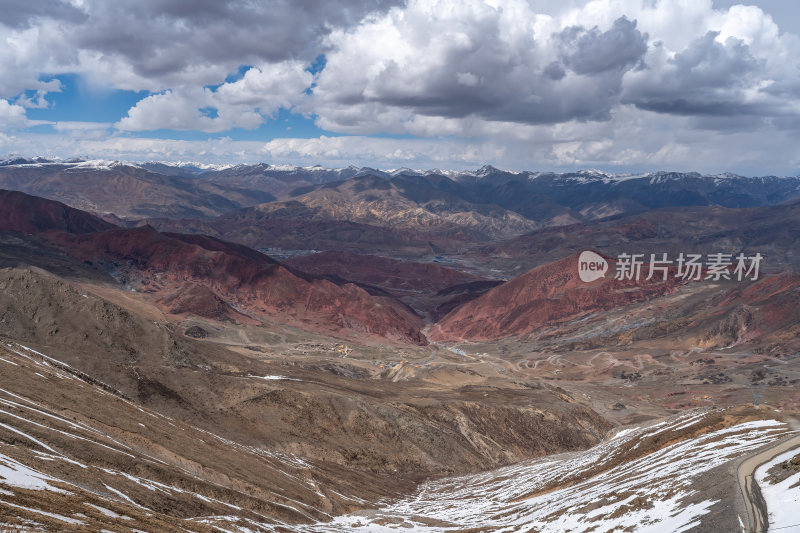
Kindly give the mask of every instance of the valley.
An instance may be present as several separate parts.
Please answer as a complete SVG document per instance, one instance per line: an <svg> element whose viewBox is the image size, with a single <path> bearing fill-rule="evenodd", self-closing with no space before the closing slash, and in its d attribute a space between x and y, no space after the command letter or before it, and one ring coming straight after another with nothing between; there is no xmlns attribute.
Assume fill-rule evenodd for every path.
<svg viewBox="0 0 800 533"><path fill-rule="evenodd" d="M738 492L736 465L749 456L763 495L761 524L783 518L769 507L797 474L766 476L758 467L774 458L764 451L793 437L800 428L800 277L797 270L798 179L664 173L641 175L510 173L487 167L470 172L248 166L207 168L159 163L17 160L0 164L0 227L0 524L12 530L79 531L575 531L750 531L750 503ZM613 279L621 253L669 253L763 253L759 279L680 279L673 265L662 278ZM587 283L578 276L578 252L592 249L609 263L609 275Z"/></svg>

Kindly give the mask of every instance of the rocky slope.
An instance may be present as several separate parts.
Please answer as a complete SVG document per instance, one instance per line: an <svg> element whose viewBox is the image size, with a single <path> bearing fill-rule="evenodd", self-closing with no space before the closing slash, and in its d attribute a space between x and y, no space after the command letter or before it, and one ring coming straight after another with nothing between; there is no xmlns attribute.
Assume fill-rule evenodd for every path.
<svg viewBox="0 0 800 533"><path fill-rule="evenodd" d="M73 519L85 524L116 524L127 516L155 531L169 531L182 521L188 530L207 531L197 517L226 514L242 525L308 522L367 506L381 498L400 496L428 476L467 473L557 451L581 449L594 444L611 425L560 389L541 384L512 382L458 387L420 380L394 381L358 371L349 377L309 364L291 363L279 350L269 356L239 353L220 344L187 338L144 300L115 294L113 298L126 306L105 299L109 289L86 284L76 285L34 269L0 269L0 360L5 378L0 396L0 517L44 522L54 528ZM74 513L88 503L114 513L92 512ZM23 514L13 504L28 508Z"/></svg>
<svg viewBox="0 0 800 533"><path fill-rule="evenodd" d="M765 233L750 232L740 220L726 227L726 219L736 219L735 213L744 208L753 208L751 224L761 224L758 206L777 205L800 197L800 178L721 176L704 176L694 173L655 173L637 176L616 176L595 172L556 174L526 172L512 173L489 168L473 173L412 172L403 170L387 173L364 168L348 180L301 187L289 193L292 198L221 216L205 225L203 232L256 247L276 247L288 249L345 250L367 253L376 251L391 253L392 246L382 246L381 241L392 242L396 250L412 251L414 257L459 251L467 243L514 236L531 231L544 237L576 232L578 237L549 243L568 249L545 257L561 256L592 246L611 253L611 246L645 238L641 232L652 231L651 225L668 227L672 233L690 237L693 230L713 239L712 227L738 241ZM524 257L525 236L517 243L488 245L496 256ZM615 216L630 228L613 229L613 220L599 220ZM157 223L158 227L179 229L166 221ZM782 250L776 245L767 243L767 251ZM594 241L582 237L600 231ZM712 223L704 230L701 221L709 219ZM296 168L293 175L301 176L305 170ZM298 177L298 183L307 183L306 178ZM778 226L769 229L787 232ZM527 261L525 269L536 265ZM330 174L331 180L343 174ZM192 222L184 221L187 231Z"/></svg>
<svg viewBox="0 0 800 533"><path fill-rule="evenodd" d="M149 224L162 231L185 233L202 233L258 249L287 251L298 250L309 251L336 250L363 254L380 253L401 257L421 257L434 255L440 248L451 249L451 244L444 239L422 232L401 231L397 229L347 221L285 218L273 218L259 210L248 209L223 215L212 220L180 219L145 219L137 224Z"/></svg>
<svg viewBox="0 0 800 533"><path fill-rule="evenodd" d="M273 195L280 200L288 199L291 192L299 187L310 186L351 178L366 171L353 166L337 169L331 169L319 166L303 167L264 164L197 167L190 165L177 166L168 164L146 163L141 165L157 173L187 177L195 177L229 187L261 191Z"/></svg>
<svg viewBox="0 0 800 533"><path fill-rule="evenodd" d="M768 345L767 350L781 351L782 346L796 341L800 333L800 309L797 304L800 300L800 274L782 274L766 277L755 283L735 287L723 292L708 302L708 312L715 321L704 330L697 338L698 346L723 348L760 341Z"/></svg>
<svg viewBox="0 0 800 533"><path fill-rule="evenodd" d="M291 200L260 205L254 208L271 218L292 218L348 221L429 233L458 240L486 239L520 234L538 228L537 224L516 213L485 203L471 203L441 187L433 187L428 181L412 177L399 176L389 180L378 176L367 175L355 177L345 181L298 189L293 192Z"/></svg>
<svg viewBox="0 0 800 533"><path fill-rule="evenodd" d="M462 267L533 264L537 267L505 283L434 265L339 252L297 256L283 263L245 246L207 236L165 232L146 225L126 229L58 203L13 192L0 192L0 523L21 528L120 530L133 526L154 531L234 529L257 531L374 530L399 526L431 531L506 528L588 531L649 523L666 528L736 529L728 477L733 461L784 435L789 427L756 409L692 414L642 427L642 422L674 408L753 403L752 386L766 386L764 399L784 410L797 407L800 277L793 273L765 276L760 281L707 283L579 281L575 251L656 252L781 251L779 265L790 264L796 247L797 204L737 209L707 206L653 211L535 232L498 245L475 244L500 227L486 219L452 219L474 191L503 186L503 203L529 190L522 179L567 192L586 186L598 195L595 205L545 194L534 201L547 224L642 207L648 199L631 194L605 199L601 191L644 182L585 173L568 176L521 175L485 169L471 174L378 173L294 192L309 203L287 201L206 220L178 221L208 229L224 218L243 243L270 237L308 247L345 242L369 248L372 244L438 253L442 242L464 252ZM713 196L737 177L649 176L664 201L771 203L770 183L745 198L731 184L726 195ZM424 205L424 217L396 218L391 209ZM327 220L341 209L345 217L373 217L369 223ZM614 421L638 425L604 440ZM582 450L603 442L587 453L540 459L544 455ZM180 178L207 181L209 169ZM423 330L439 343L427 346Z"/></svg>
<svg viewBox="0 0 800 533"><path fill-rule="evenodd" d="M658 297L676 290L677 284L672 276L663 282L656 276L652 281L620 280L613 279L615 262L609 258L609 273L605 277L590 283L583 283L578 276L578 256L574 255L534 269L490 290L483 295L450 312L431 328L429 337L438 340L460 340L467 339L482 340L513 336L524 336L553 323L565 322L580 316L609 310Z"/></svg>
<svg viewBox="0 0 800 533"><path fill-rule="evenodd" d="M160 233L149 226L131 229L121 229L78 236L62 234L52 239L78 260L100 263L117 279L130 287L157 294L172 292L186 283L201 284L239 310L255 318L270 318L301 327L345 334L349 331L405 342L426 343L420 331L422 322L412 311L391 298L371 295L364 289L352 283L335 283L325 279L299 275L266 256L247 248L206 237Z"/></svg>
<svg viewBox="0 0 800 533"><path fill-rule="evenodd" d="M377 286L389 290L423 292L434 293L456 285L481 281L479 277L434 264L398 260L380 256L355 254L348 252L327 251L315 254L299 255L285 260L284 264L305 272L320 275L331 275L365 284Z"/></svg>
<svg viewBox="0 0 800 533"><path fill-rule="evenodd" d="M800 271L800 256L796 251L800 242L796 221L800 221L800 202L793 201L770 207L728 208L714 206L659 209L640 213L615 216L604 220L543 229L499 243L480 246L467 252L470 258L478 257L494 267L509 271L518 268L528 269L551 261L553 257L560 257L593 248L614 258L621 253L668 253L673 259L680 253L737 253L742 251L748 254L761 253L765 258L762 266L770 272Z"/></svg>
<svg viewBox="0 0 800 533"><path fill-rule="evenodd" d="M748 177L729 173L704 175L694 172L671 172L665 171L636 174L614 174L593 170L560 173L531 171L513 172L485 166L475 171L415 170L404 168L385 171L369 168L350 167L335 169L258 164L221 167L159 164L145 166L165 175L193 176L222 184L267 191L284 201L295 188L346 180L354 177L370 175L390 180L397 178L425 183L429 186L450 192L470 202L496 204L547 225L549 220L563 224L569 221L590 220L619 213L673 206L691 206L714 205L729 207L748 207L777 204L800 197L800 179L793 177L766 176Z"/></svg>
<svg viewBox="0 0 800 533"><path fill-rule="evenodd" d="M186 284L205 285L204 304L216 305L213 299L218 298L250 315L338 333L354 332L388 338L403 342L426 343L420 331L422 321L405 306L389 297L372 295L353 283L336 283L317 277L295 273L265 255L243 246L200 236L160 233L150 227L129 229L113 228L101 220L50 201L27 199L17 193L1 197L7 230L39 229L41 237L78 261L101 268L125 286L165 296L179 290ZM38 215L38 211L68 214L67 218ZM79 233L58 231L75 227ZM31 217L39 223L32 226ZM105 231L84 231L101 228Z"/></svg>
<svg viewBox="0 0 800 533"><path fill-rule="evenodd" d="M113 225L83 211L69 207L61 203L49 201L41 198L14 191L0 190L0 204L2 208L0 212L0 230L9 230L32 234L47 231L60 231L76 234L81 234L112 229Z"/></svg>
<svg viewBox="0 0 800 533"><path fill-rule="evenodd" d="M792 432L788 423L768 417L781 417L780 412L760 413L743 409L736 411L689 412L655 424L626 428L587 452L535 460L477 475L429 482L412 497L388 503L376 512L338 517L333 523L297 527L298 531L336 532L344 529L364 533L379 530L389 524L424 533L467 531L534 531L547 533L613 531L737 531L747 519L735 477L731 472L742 457L779 442ZM782 511L785 504L779 496L771 501L776 516L782 516L781 524L792 526L791 514ZM782 498L791 498L785 491Z"/></svg>

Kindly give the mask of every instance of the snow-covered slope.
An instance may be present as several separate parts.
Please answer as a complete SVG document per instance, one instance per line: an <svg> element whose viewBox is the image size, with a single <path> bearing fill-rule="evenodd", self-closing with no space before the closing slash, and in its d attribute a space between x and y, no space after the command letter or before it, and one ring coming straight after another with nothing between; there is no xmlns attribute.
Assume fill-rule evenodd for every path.
<svg viewBox="0 0 800 533"><path fill-rule="evenodd" d="M601 531L675 532L692 530L721 500L701 490L719 475L722 483L734 488L736 479L721 467L787 433L786 424L773 420L754 420L699 434L637 457L641 444L669 440L684 431L703 427L705 414L692 413L661 423L622 432L587 452L542 458L478 475L448 479L427 483L414 498L388 505L378 510L340 517L329 524L299 529L303 531L344 531L379 532L383 531L452 532L472 529L499 532L578 532Z"/></svg>
<svg viewBox="0 0 800 533"><path fill-rule="evenodd" d="M59 360L20 344L0 342L0 400L0 531L66 531L77 526L82 531L187 531L211 533L210 523L237 521L231 531L271 531L278 524L324 519L328 505L311 463L291 454L240 444L142 407L108 387ZM44 392L54 391L47 402L33 400Z"/></svg>
<svg viewBox="0 0 800 533"><path fill-rule="evenodd" d="M767 531L800 531L800 450L794 449L778 455L773 459L756 469L755 478L767 507L769 518L769 526ZM780 480L775 477L775 473L782 474Z"/></svg>
<svg viewBox="0 0 800 533"><path fill-rule="evenodd" d="M319 466L298 456L238 444L143 408L53 358L22 345L0 343L0 370L12 380L27 379L25 388L33 395L55 386L63 397L58 409L10 390L16 380L0 386L0 524L13 517L13 526L44 527L56 530L77 526L95 530L108 526L156 531L211 531L210 526L227 531L326 533L345 531L376 532L457 532L469 530L500 532L598 532L613 531L668 532L690 531L700 524L707 531L738 531L744 521L732 511L740 503L734 466L744 456L776 442L791 432L787 425L766 412L734 410L691 411L664 421L622 429L587 451L541 458L479 474L428 482L412 497L379 505L378 509L331 517L330 499L347 500L349 508L370 508L372 504L334 491L316 474ZM784 453L756 473L775 524L787 523L796 498L797 473L774 482L764 472L796 456ZM249 478L247 483L229 479L220 468L235 459L240 464L237 475ZM84 417L75 411L76 402L92 404L93 417ZM167 433L171 437L157 446L150 439Z"/></svg>

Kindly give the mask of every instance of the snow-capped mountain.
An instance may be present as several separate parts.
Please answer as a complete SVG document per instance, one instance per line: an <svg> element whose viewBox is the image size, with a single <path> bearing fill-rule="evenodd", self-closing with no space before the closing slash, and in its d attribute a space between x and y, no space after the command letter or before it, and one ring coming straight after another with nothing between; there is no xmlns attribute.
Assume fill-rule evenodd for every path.
<svg viewBox="0 0 800 533"><path fill-rule="evenodd" d="M481 227L502 227L500 234L506 235L538 228L584 222L615 215L668 207L713 206L733 208L775 205L800 198L800 177L748 177L730 173L706 175L695 172L659 172L614 174L595 169L566 172L510 171L487 165L473 171L448 170L382 169L351 166L340 168L270 164L219 165L191 162L130 162L87 159L60 160L11 156L0 161L0 186L67 202L71 205L96 212L111 212L124 217L163 217L206 218L276 200L287 201L334 183L353 179L378 178L378 182L370 181L370 205L390 207L397 204L385 196L397 188L383 188L382 180L392 181L413 204L424 202L427 210L447 210L447 216L473 227L477 216ZM514 223L514 228L509 234L506 221L483 220L488 212L526 219ZM377 216L376 220L392 220L398 217L388 212ZM78 183L66 177L80 172L82 182ZM110 187L116 191L112 196L100 193ZM364 216L349 221L364 223ZM127 184L111 187L121 179ZM464 211L455 206L474 206ZM342 199L350 205L353 199ZM282 217L291 211L282 210Z"/></svg>

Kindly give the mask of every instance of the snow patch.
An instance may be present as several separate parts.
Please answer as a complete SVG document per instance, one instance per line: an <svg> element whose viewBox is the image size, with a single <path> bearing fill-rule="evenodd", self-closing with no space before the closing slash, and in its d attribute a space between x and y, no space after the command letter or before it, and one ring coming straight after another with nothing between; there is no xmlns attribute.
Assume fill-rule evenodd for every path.
<svg viewBox="0 0 800 533"><path fill-rule="evenodd" d="M290 378L285 376L275 375L258 376L256 375L247 375L247 377L252 378L267 380L281 380L302 381L295 378Z"/></svg>
<svg viewBox="0 0 800 533"><path fill-rule="evenodd" d="M3 504L20 509L33 513L45 516L67 523L74 524L82 525L85 523L82 521L77 519L64 516L59 514L47 512L41 510L28 507L8 502L3 502Z"/></svg>
<svg viewBox="0 0 800 533"><path fill-rule="evenodd" d="M780 482L773 484L767 483L767 472L774 466L789 460L800 453L800 449L796 448L778 455L756 469L754 478L760 489L767 506L769 517L769 526L768 531L788 531L790 526L794 526L800 529L800 516L797 511L800 507L800 472L796 472Z"/></svg>
<svg viewBox="0 0 800 533"><path fill-rule="evenodd" d="M68 492L51 485L50 483L60 481L55 478L49 476L28 467L3 454L0 454L0 482L8 486L32 490L48 490L61 493L66 493Z"/></svg>

